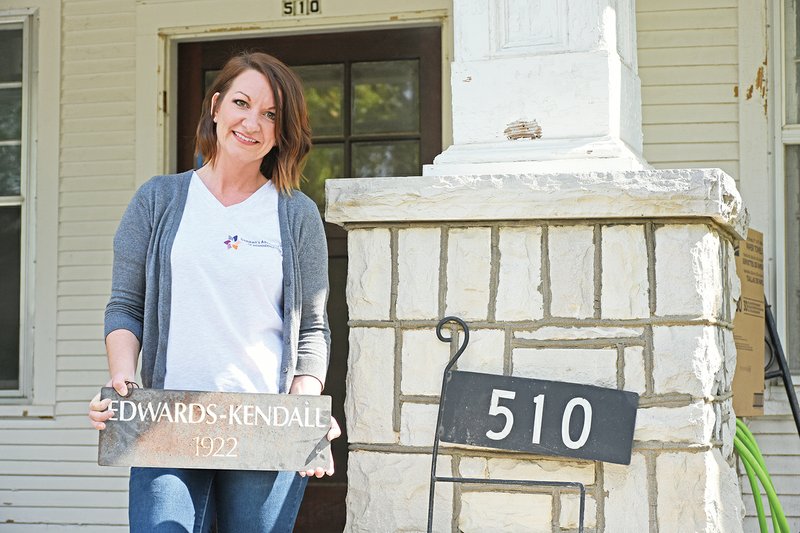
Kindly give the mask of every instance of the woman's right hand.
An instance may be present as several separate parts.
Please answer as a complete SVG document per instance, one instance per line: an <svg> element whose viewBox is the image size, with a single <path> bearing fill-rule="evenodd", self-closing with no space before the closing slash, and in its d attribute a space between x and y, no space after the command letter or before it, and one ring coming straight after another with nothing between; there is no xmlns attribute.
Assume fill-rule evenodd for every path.
<svg viewBox="0 0 800 533"><path fill-rule="evenodd" d="M108 408L112 398L107 398L103 400L100 399L100 392L90 401L88 416L93 427L98 430L106 429L105 422L114 415L114 411ZM120 374L113 377L105 386L112 387L122 396L128 395L128 388L126 381L130 382L132 378L127 377Z"/></svg>

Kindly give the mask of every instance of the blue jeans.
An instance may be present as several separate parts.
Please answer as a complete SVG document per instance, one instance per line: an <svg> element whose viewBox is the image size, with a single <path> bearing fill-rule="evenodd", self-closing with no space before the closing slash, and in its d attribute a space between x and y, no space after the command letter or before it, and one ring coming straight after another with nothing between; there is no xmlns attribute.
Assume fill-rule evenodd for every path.
<svg viewBox="0 0 800 533"><path fill-rule="evenodd" d="M208 533L216 517L217 533L267 533L291 533L308 479L292 472L186 469L131 467L129 487L129 520L131 533Z"/></svg>

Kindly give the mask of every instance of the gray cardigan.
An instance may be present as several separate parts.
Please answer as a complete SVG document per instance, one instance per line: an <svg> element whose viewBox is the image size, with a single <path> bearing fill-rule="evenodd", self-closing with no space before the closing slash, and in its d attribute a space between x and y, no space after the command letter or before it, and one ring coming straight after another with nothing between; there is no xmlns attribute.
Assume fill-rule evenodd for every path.
<svg viewBox="0 0 800 533"><path fill-rule="evenodd" d="M166 354L170 316L171 278L170 258L172 245L184 211L192 170L181 174L154 177L140 187L127 207L115 236L111 296L105 312L105 336L117 329L128 329L138 338L141 348L141 374L144 387L163 388L166 371ZM279 193L278 209L283 253L284 299L283 356L280 371L280 392L288 392L294 375L312 375L324 383L329 356L330 336L326 312L328 290L327 247L323 226L315 203L298 190L290 195Z"/></svg>

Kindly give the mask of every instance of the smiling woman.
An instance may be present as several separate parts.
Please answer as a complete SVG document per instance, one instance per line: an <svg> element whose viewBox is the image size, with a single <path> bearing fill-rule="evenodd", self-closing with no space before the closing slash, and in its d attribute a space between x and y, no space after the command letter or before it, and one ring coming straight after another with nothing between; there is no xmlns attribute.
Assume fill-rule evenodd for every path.
<svg viewBox="0 0 800 533"><path fill-rule="evenodd" d="M217 147L226 152L228 157L235 157L242 144L249 150L241 155L247 158L256 158L260 160L275 147L275 100L269 83L263 75L253 70L248 70L236 77L224 97L220 98L220 93L216 92L212 95L211 108L213 112L213 121L216 125Z"/></svg>
<svg viewBox="0 0 800 533"><path fill-rule="evenodd" d="M114 261L111 298L106 309L105 328L111 385L123 396L135 374L141 347L143 385L154 389L258 393L321 394L327 370L330 336L325 308L328 294L327 249L323 226L315 203L298 190L302 166L312 143L301 83L286 65L264 53L246 53L230 59L208 89L197 129L196 151L206 163L196 171L152 178L138 190L123 216L114 241ZM219 531L291 531L309 476L333 475L332 464L303 472L285 472L135 467L131 469L129 512L131 532L155 531L179 523L185 530L207 532L215 521ZM115 413L113 407L97 396L90 406L90 419L99 431ZM341 433L334 419L327 438L332 439Z"/></svg>
<svg viewBox="0 0 800 533"><path fill-rule="evenodd" d="M238 144L253 145L255 155L259 155L261 174L271 180L278 190L286 192L300 186L300 169L311 147L311 134L301 82L293 71L277 59L261 52L233 57L218 74L206 93L196 134L196 155L201 155L206 162L216 162L218 149L227 150Z"/></svg>

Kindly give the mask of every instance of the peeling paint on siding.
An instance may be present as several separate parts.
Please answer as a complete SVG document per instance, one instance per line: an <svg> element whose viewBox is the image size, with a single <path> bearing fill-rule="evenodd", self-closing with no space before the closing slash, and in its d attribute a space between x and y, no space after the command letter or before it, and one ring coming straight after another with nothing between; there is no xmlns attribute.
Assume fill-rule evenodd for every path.
<svg viewBox="0 0 800 533"><path fill-rule="evenodd" d="M766 78L768 55L765 55L762 65L759 68L756 82L756 86L762 99L764 114L767 115L768 109L768 101L767 96L768 84Z"/></svg>
<svg viewBox="0 0 800 533"><path fill-rule="evenodd" d="M209 33L242 33L250 31L258 30L263 29L259 26L229 26L231 27L215 28L210 28L206 30Z"/></svg>
<svg viewBox="0 0 800 533"><path fill-rule="evenodd" d="M766 115L768 110L767 95L767 82L766 78L767 56L757 70L754 83L749 86L746 93L746 99L750 100L755 93L759 96L762 102L765 115Z"/></svg>

